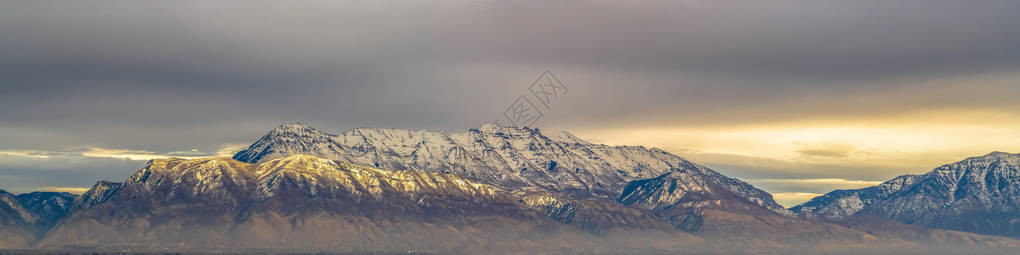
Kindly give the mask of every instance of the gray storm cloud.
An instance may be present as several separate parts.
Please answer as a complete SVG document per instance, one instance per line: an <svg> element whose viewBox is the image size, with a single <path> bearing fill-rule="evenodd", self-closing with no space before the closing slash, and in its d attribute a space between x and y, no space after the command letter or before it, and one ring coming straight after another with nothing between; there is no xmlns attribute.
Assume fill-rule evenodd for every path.
<svg viewBox="0 0 1020 255"><path fill-rule="evenodd" d="M0 4L0 122L0 149L57 150L85 146L141 149L165 153L190 147L212 152L221 144L249 142L276 124L297 121L332 130L369 126L463 130L493 120L544 70L551 69L572 89L541 123L561 129L607 125L641 125L645 123L722 124L820 116L872 114L928 108L992 108L1020 112L1015 73L1020 65L1020 1L694 1L650 2L592 1L205 1L19 1ZM6 167L4 174L26 173Z"/></svg>

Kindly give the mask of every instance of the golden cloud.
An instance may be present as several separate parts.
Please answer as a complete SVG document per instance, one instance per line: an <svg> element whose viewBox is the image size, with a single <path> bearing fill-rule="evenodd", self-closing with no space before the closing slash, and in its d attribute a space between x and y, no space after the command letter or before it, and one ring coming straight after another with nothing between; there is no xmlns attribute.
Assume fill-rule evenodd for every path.
<svg viewBox="0 0 1020 255"><path fill-rule="evenodd" d="M37 189L41 191L56 192L65 192L75 194L82 194L88 191L91 188L85 187L41 187Z"/></svg>
<svg viewBox="0 0 1020 255"><path fill-rule="evenodd" d="M11 156L21 157L38 158L49 158L51 155L51 153L43 151L23 150L3 150L5 151L0 151L0 155Z"/></svg>
<svg viewBox="0 0 1020 255"><path fill-rule="evenodd" d="M812 193L792 192L787 193L774 193L772 194L775 201L781 205L788 208L793 206L798 205L822 194Z"/></svg>

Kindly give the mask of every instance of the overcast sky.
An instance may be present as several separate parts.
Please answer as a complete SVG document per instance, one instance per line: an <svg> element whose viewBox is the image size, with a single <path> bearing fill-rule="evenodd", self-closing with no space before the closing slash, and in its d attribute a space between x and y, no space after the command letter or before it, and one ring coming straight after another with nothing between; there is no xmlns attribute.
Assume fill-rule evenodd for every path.
<svg viewBox="0 0 1020 255"><path fill-rule="evenodd" d="M78 191L101 179L121 181L152 157L228 155L280 123L300 122L334 133L361 126L462 131L494 120L548 68L570 90L556 99L536 127L569 131L594 142L660 147L771 191L786 205L833 189L869 186L898 175L925 172L937 166L997 150L1020 153L1020 1L527 1L227 1L8 1L0 4L0 169L0 188L21 192L40 189Z"/></svg>

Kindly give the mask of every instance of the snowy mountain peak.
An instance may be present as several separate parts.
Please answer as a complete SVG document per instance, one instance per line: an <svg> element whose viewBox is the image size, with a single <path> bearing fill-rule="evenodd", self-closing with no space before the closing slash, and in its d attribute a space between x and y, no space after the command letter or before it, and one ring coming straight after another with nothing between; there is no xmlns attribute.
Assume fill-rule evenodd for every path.
<svg viewBox="0 0 1020 255"><path fill-rule="evenodd" d="M558 142L567 143L573 143L587 145L591 145L592 143L586 141L579 138L575 136L571 133L567 131L546 131L546 136L550 139Z"/></svg>
<svg viewBox="0 0 1020 255"><path fill-rule="evenodd" d="M980 157L979 158L990 160L1002 160L1012 162L1015 164L1016 162L1020 161L1020 154L1016 154L998 151L995 151Z"/></svg>
<svg viewBox="0 0 1020 255"><path fill-rule="evenodd" d="M994 157L1001 157L1016 156L1020 155L1020 154L1015 154L1006 152L998 151L994 151L985 155L985 157L993 156Z"/></svg>
<svg viewBox="0 0 1020 255"><path fill-rule="evenodd" d="M288 137L297 136L303 134L310 134L317 133L320 132L311 127L303 124L297 123L285 123L277 126L268 132L263 138L268 137Z"/></svg>
<svg viewBox="0 0 1020 255"><path fill-rule="evenodd" d="M1020 236L1020 155L1001 152L994 152L983 156L968 158L958 162L941 166L923 175L911 175L901 176L877 186L862 189L834 191L794 208L802 214L809 213L828 218L839 218L852 215L861 215L882 217L900 221L906 223L971 232L1012 236Z"/></svg>
<svg viewBox="0 0 1020 255"><path fill-rule="evenodd" d="M617 200L621 204L640 207L653 210L684 210L714 208L723 208L739 211L761 212L760 208L783 215L791 215L791 213L773 201L771 195L748 184L738 180L726 177L710 169L686 161L678 168L663 174L656 178L633 181L626 186Z"/></svg>
<svg viewBox="0 0 1020 255"><path fill-rule="evenodd" d="M307 136L312 136L324 134L322 132L315 129L309 126L303 124L297 123L290 123L288 124L283 124L276 127L266 134L266 137L284 137Z"/></svg>
<svg viewBox="0 0 1020 255"><path fill-rule="evenodd" d="M710 185L727 194L727 199L745 200L779 212L784 210L773 201L770 195L738 180L729 178L709 169L695 165L679 157L661 150L635 146L612 146L589 143L567 132L547 131L548 135L539 130L525 127L507 127L488 125L462 133L450 133L437 131L372 128L359 128L336 135L323 133L310 128L300 127L298 132L271 132L234 156L237 160L251 163L264 162L297 154L308 154L342 162L393 170L412 170L422 172L455 174L470 180L514 191L548 191L569 196L602 198L609 202L618 197L628 182L658 177L664 173L680 170L700 181L697 185Z"/></svg>
<svg viewBox="0 0 1020 255"><path fill-rule="evenodd" d="M876 186L858 189L838 190L814 198L802 204L789 208L795 213L807 218L839 219L853 215L874 203L879 202L893 194L907 187L912 184L918 179L919 175L902 175L882 183Z"/></svg>
<svg viewBox="0 0 1020 255"><path fill-rule="evenodd" d="M504 132L511 131L509 132L521 131L525 131L529 132L534 129L526 127L508 126L504 126L493 124L483 124L478 130L482 132L494 133L499 132Z"/></svg>
<svg viewBox="0 0 1020 255"><path fill-rule="evenodd" d="M290 123L282 124L273 129L270 133L279 133L295 132L312 131L315 129L309 126L296 122L294 123Z"/></svg>
<svg viewBox="0 0 1020 255"><path fill-rule="evenodd" d="M90 189L75 199L73 208L78 209L85 209L105 201L109 198L121 187L122 183L106 181L99 181L90 188Z"/></svg>
<svg viewBox="0 0 1020 255"><path fill-rule="evenodd" d="M488 123L490 124L484 124L478 129L481 131L491 132L493 130L500 128L500 126L499 125Z"/></svg>

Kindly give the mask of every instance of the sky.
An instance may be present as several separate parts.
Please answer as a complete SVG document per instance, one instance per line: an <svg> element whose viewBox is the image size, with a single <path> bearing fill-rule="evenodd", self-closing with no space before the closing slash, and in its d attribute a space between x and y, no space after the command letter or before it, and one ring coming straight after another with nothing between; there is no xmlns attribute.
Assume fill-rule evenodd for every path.
<svg viewBox="0 0 1020 255"><path fill-rule="evenodd" d="M770 191L783 205L792 205L831 190L871 186L898 175L924 173L940 165L995 151L1020 153L1020 1L869 0L853 1L581 1L569 0L535 1L459 0L442 1L101 1L8 1L0 4L0 133L0 188L16 192L47 190L80 192L98 180L122 181L151 158L231 155L280 123L300 122L335 134L358 126L463 131L498 119L548 69L568 90L553 100L534 127L569 131L594 143L658 147Z"/></svg>

